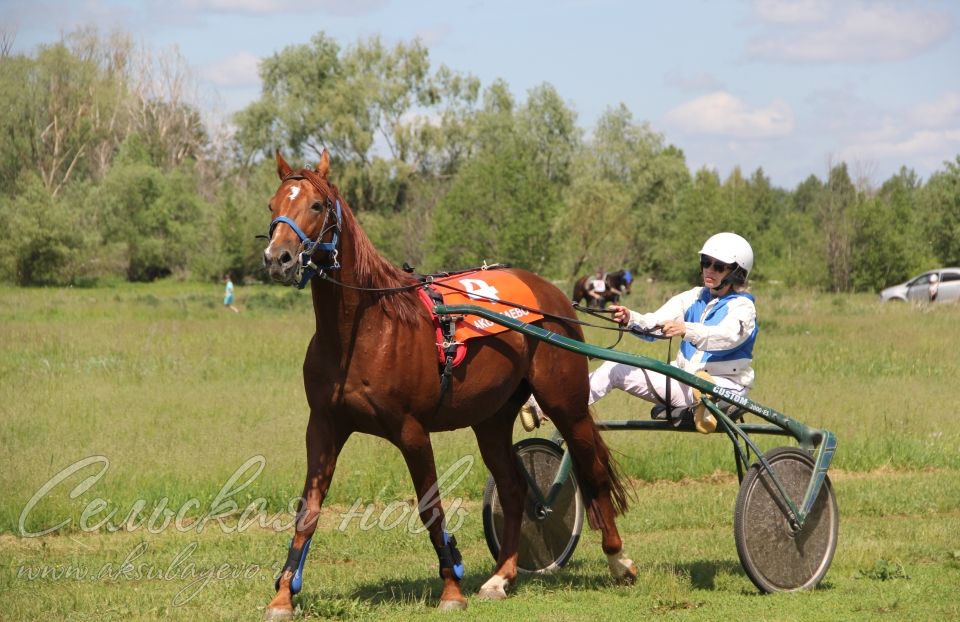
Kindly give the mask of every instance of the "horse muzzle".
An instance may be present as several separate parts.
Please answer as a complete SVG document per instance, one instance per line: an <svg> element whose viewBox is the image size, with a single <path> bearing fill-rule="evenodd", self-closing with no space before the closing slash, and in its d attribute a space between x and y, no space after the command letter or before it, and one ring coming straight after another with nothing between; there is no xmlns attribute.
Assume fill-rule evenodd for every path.
<svg viewBox="0 0 960 622"><path fill-rule="evenodd" d="M284 249L273 251L268 247L264 252L263 256L264 264L272 281L283 284L293 284L297 279L299 264L298 256L288 250Z"/></svg>

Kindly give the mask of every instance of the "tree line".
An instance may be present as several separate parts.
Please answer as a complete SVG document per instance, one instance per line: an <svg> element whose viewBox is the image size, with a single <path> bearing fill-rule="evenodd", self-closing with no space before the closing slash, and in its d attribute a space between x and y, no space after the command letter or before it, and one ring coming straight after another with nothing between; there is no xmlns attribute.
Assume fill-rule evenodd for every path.
<svg viewBox="0 0 960 622"><path fill-rule="evenodd" d="M289 46L261 62L262 91L258 99L234 115L230 133L211 129L195 99L195 85L182 58L135 49L127 35L86 29L25 54L12 53L8 35L0 39L0 243L0 280L26 285L85 285L112 280L148 281L168 276L209 280L229 271L235 278L262 279L260 235L268 223L266 204L277 185L271 153L279 146L291 162L315 163L323 149L331 151L334 180L379 249L391 260L429 271L503 261L561 279L595 270L628 267L638 275L674 281L696 280L698 244L718 229L737 231L752 241L757 257L754 279L838 291L874 290L936 265L960 265L960 156L924 180L906 166L875 189L852 175L846 162L834 163L822 178L813 173L793 190L774 187L761 168L748 174L736 169L723 180L714 170L688 168L683 152L622 105L611 106L587 133L577 125L577 114L547 82L531 90L519 101L501 79L485 87L469 74L430 65L428 50L418 41L388 47L375 37L344 48L321 31L307 44Z"/></svg>

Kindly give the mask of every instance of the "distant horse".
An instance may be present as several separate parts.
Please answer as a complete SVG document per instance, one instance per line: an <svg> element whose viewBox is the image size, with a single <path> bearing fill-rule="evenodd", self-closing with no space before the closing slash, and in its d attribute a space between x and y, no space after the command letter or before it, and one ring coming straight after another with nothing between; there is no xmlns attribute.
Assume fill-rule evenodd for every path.
<svg viewBox="0 0 960 622"><path fill-rule="evenodd" d="M574 286L572 298L573 302L580 304L582 300L587 300L588 306L598 306L603 309L607 304L619 304L620 294L629 294L633 278L629 270L624 269L614 272L604 274L605 291L599 295L599 300L589 295L592 290L591 285L594 275L586 275L577 280Z"/></svg>
<svg viewBox="0 0 960 622"><path fill-rule="evenodd" d="M266 615L269 620L292 617L292 595L301 589L303 564L342 447L352 433L361 432L385 438L401 450L419 499L418 510L438 557L443 587L439 606L445 610L467 606L459 584L464 571L455 539L445 532L430 433L472 427L484 462L495 479L504 513L504 536L493 576L480 587L480 598L501 600L517 575L517 555L527 484L518 467L512 447L512 432L517 411L532 392L569 446L592 525L602 530L602 546L615 579L633 583L637 568L623 553L614 515L627 509L625 491L587 406L589 388L586 358L512 331L476 339L445 392L441 391L438 370L437 334L431 317L415 290L420 282L380 257L335 186L328 181L329 157L325 150L316 169L293 171L277 151L276 162L281 184L269 204L273 219L264 261L273 282L311 286L316 331L308 346L302 371L310 413L306 432L307 472L293 540ZM540 310L554 316L573 317L569 302L557 288L537 275L521 270L507 270L533 291ZM545 328L582 341L580 327L548 316L538 322ZM313 270L326 278L310 278Z"/></svg>

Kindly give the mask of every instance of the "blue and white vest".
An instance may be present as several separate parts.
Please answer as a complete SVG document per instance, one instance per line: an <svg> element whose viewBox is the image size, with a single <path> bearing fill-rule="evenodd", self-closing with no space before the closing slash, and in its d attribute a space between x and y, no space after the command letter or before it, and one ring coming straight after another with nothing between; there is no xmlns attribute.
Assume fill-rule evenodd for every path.
<svg viewBox="0 0 960 622"><path fill-rule="evenodd" d="M712 297L709 289L704 287L700 295L694 303L685 310L684 321L694 323L702 323L708 326L718 325L727 314L727 304L732 300L739 297L745 297L754 302L754 297L748 293L732 292L717 300L712 309L703 317L704 312ZM741 360L751 361L753 348L759 327L755 322L754 329L745 341L732 349L726 350L703 351L700 361L709 367L711 363L719 363L728 361ZM691 361L699 350L689 341L682 341L680 347L680 353L687 361Z"/></svg>

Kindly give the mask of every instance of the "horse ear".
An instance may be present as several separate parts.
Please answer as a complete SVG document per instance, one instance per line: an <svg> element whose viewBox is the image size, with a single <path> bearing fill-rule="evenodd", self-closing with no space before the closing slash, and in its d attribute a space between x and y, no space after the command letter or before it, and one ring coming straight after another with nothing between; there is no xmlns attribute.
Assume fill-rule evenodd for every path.
<svg viewBox="0 0 960 622"><path fill-rule="evenodd" d="M277 173L281 180L285 179L285 178L293 173L292 169L284 159L280 153L279 149L276 149L275 153L277 165Z"/></svg>
<svg viewBox="0 0 960 622"><path fill-rule="evenodd" d="M326 179L329 171L329 156L328 151L324 149L321 156L320 160L315 169L318 174L321 178Z"/></svg>

